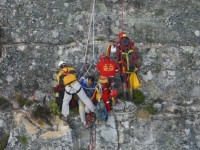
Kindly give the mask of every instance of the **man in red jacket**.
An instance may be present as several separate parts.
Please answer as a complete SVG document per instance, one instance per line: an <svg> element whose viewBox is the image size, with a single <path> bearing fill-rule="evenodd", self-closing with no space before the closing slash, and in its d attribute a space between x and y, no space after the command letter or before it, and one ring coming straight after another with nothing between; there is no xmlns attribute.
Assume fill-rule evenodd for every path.
<svg viewBox="0 0 200 150"><path fill-rule="evenodd" d="M108 80L108 78L113 77L114 77L116 73L118 70L118 68L117 63L111 60L104 54L103 53L100 57L100 60L96 67L100 72L100 76L98 82L101 83L102 87L102 98L105 104L107 110L109 113L111 109L110 98L110 84Z"/></svg>

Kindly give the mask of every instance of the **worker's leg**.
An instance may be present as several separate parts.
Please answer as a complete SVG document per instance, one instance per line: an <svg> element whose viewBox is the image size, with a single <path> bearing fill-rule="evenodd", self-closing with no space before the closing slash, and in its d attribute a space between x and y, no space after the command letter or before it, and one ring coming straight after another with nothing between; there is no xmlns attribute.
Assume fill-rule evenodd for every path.
<svg viewBox="0 0 200 150"><path fill-rule="evenodd" d="M95 112L95 107L90 98L88 98L88 97L85 93L83 89L82 90L81 86L79 82L75 82L72 86L71 84L72 88L74 88L77 92L77 94L82 102L91 110L89 111Z"/></svg>
<svg viewBox="0 0 200 150"><path fill-rule="evenodd" d="M102 91L104 92L103 93L102 98L104 102L106 108L109 113L111 109L109 99L109 90L107 89Z"/></svg>
<svg viewBox="0 0 200 150"><path fill-rule="evenodd" d="M68 94L65 92L63 100L62 110L62 114L64 117L68 117L66 116L69 115L69 103L72 98L72 95Z"/></svg>
<svg viewBox="0 0 200 150"><path fill-rule="evenodd" d="M90 109L86 106L85 107L85 111L86 113L90 113Z"/></svg>
<svg viewBox="0 0 200 150"><path fill-rule="evenodd" d="M81 121L81 122L85 123L85 106L83 102L79 99L78 102L79 106L79 110Z"/></svg>

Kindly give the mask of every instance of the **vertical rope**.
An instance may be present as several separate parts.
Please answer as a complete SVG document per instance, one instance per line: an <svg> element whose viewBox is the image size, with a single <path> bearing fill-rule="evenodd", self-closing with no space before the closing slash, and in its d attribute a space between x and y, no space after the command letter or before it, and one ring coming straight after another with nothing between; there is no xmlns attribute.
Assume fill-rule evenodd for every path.
<svg viewBox="0 0 200 150"><path fill-rule="evenodd" d="M88 48L90 37L91 27L92 19L92 15L91 15L88 29L88 36L86 48L85 54L85 58L84 63L86 63L87 59L87 54Z"/></svg>
<svg viewBox="0 0 200 150"><path fill-rule="evenodd" d="M95 13L95 0L93 0L93 11L92 9L93 14L92 12L93 18L93 62L95 60L94 55L94 43L95 31L94 33L95 28L94 30L95 21L94 17Z"/></svg>
<svg viewBox="0 0 200 150"><path fill-rule="evenodd" d="M122 31L124 31L124 0L122 0Z"/></svg>
<svg viewBox="0 0 200 150"><path fill-rule="evenodd" d="M92 32L93 36L93 49L92 47L93 51L93 62L95 60L94 55L94 39L95 35L94 30L95 20L94 22L94 17L95 11L94 13L95 4L95 0L93 0L92 13L90 19L90 21L88 29L88 36L86 48L85 54L85 58L84 63L86 63L87 59L87 55L89 42L90 38L91 28L92 22L93 24L93 28L92 26L93 30L93 34Z"/></svg>

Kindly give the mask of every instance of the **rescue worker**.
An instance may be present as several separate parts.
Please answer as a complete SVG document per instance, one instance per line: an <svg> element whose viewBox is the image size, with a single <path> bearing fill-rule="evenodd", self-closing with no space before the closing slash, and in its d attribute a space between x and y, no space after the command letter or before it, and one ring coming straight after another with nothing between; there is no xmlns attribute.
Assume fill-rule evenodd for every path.
<svg viewBox="0 0 200 150"><path fill-rule="evenodd" d="M89 98L91 99L95 91L95 88L97 84L95 84L95 78L93 76L89 76L88 78L81 77L79 81L81 85L81 86L84 90L85 92L88 97ZM88 107L84 105L84 104L80 99L78 102L79 106L79 110L81 121L81 123L82 121L85 126L86 124L85 113L89 113L90 112ZM94 104L94 101L93 102Z"/></svg>
<svg viewBox="0 0 200 150"><path fill-rule="evenodd" d="M59 65L60 69L59 73L57 75L56 79L58 83L58 84L57 88L61 88L60 89L64 88L65 91L63 101L62 107L62 111L63 119L66 120L68 115L69 115L69 103L72 98L72 94L77 94L80 100L88 107L91 112L95 112L95 107L91 100L88 98L80 84L77 79L76 75L76 71L73 67L67 66L67 65L64 61L60 61L58 65Z"/></svg>
<svg viewBox="0 0 200 150"><path fill-rule="evenodd" d="M95 89L96 83L95 82L95 78L93 76L89 76L88 78L81 77L79 81L87 96L90 98L93 96Z"/></svg>
<svg viewBox="0 0 200 150"><path fill-rule="evenodd" d="M103 53L100 57L100 60L96 67L99 72L100 72L100 76L98 82L101 83L102 87L102 98L105 104L105 106L108 112L110 112L111 108L110 99L110 84L108 79L114 77L116 72L118 71L118 68L117 63L111 60L104 54Z"/></svg>
<svg viewBox="0 0 200 150"><path fill-rule="evenodd" d="M102 99L102 87L100 83L95 82L95 78L93 76L89 76L86 80L84 77L79 80L81 80L80 82L88 97L90 97L96 107L96 119L100 121L107 121L108 119L108 113L105 107L104 101ZM84 110L84 106L80 104L79 106L80 116L82 113L81 120L85 121L85 112L88 113L88 109L85 105L85 109ZM84 121L85 126L87 127L86 123ZM81 110L80 108L81 105Z"/></svg>

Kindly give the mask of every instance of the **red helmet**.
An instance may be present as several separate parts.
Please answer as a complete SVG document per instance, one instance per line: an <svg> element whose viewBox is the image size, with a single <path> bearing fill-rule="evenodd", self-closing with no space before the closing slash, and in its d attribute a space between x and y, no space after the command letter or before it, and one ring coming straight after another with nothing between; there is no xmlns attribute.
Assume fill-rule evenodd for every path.
<svg viewBox="0 0 200 150"><path fill-rule="evenodd" d="M120 38L126 37L126 33L122 31L122 32L119 33L118 36Z"/></svg>
<svg viewBox="0 0 200 150"><path fill-rule="evenodd" d="M106 54L102 54L99 58L100 58L100 61L102 61L106 59L107 58L108 58Z"/></svg>
<svg viewBox="0 0 200 150"><path fill-rule="evenodd" d="M117 89L113 89L112 91L111 89L110 96L113 97L114 97L118 95L118 90Z"/></svg>

